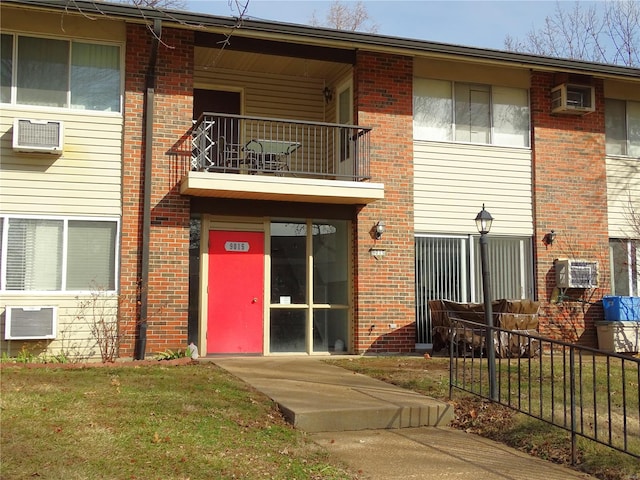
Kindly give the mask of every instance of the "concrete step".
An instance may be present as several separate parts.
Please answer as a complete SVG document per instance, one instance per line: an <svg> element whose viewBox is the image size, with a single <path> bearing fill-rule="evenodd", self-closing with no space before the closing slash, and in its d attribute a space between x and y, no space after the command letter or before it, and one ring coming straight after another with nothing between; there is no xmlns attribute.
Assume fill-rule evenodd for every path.
<svg viewBox="0 0 640 480"><path fill-rule="evenodd" d="M350 431L372 429L393 429L398 428L447 425L453 419L453 407L448 404L384 382L334 366L313 358L290 358L253 357L249 358L214 358L215 363L271 398L279 407L286 419L296 427L309 432Z"/></svg>

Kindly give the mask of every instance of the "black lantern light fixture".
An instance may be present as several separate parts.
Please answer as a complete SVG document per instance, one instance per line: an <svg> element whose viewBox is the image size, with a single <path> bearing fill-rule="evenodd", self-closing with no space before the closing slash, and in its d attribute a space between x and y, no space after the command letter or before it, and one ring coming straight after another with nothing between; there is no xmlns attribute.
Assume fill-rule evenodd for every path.
<svg viewBox="0 0 640 480"><path fill-rule="evenodd" d="M325 101L326 104L328 104L332 101L333 97L333 91L327 86L325 86L323 90L323 94Z"/></svg>
<svg viewBox="0 0 640 480"><path fill-rule="evenodd" d="M480 234L480 248L482 279L483 287L484 313L486 328L485 344L488 366L488 370L490 397L493 400L497 400L496 367L495 360L495 351L493 339L493 319L490 276L488 265L488 240L487 235L492 227L493 218L489 212L485 210L484 203L482 209L477 215L475 220L478 231Z"/></svg>
<svg viewBox="0 0 640 480"><path fill-rule="evenodd" d="M479 234L488 234L492 226L493 218L489 212L485 209L485 205L483 204L482 210L478 213L475 219L476 224Z"/></svg>
<svg viewBox="0 0 640 480"><path fill-rule="evenodd" d="M549 231L551 232L545 234L543 238L543 243L547 246L552 245L556 237L556 233L553 229Z"/></svg>

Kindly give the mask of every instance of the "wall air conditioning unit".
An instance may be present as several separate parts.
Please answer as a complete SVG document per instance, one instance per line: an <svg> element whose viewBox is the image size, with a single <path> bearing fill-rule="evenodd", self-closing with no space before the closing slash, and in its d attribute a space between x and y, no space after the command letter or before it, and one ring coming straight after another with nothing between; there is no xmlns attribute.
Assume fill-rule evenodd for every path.
<svg viewBox="0 0 640 480"><path fill-rule="evenodd" d="M56 335L57 313L57 307L53 306L7 306L5 312L5 340L26 340L49 339L55 339Z"/></svg>
<svg viewBox="0 0 640 480"><path fill-rule="evenodd" d="M13 147L14 151L22 152L37 153L61 154L63 149L63 143L64 133L63 122L59 121L39 120L32 119L16 118L13 125Z"/></svg>
<svg viewBox="0 0 640 480"><path fill-rule="evenodd" d="M551 93L552 107L552 113L574 114L581 115L595 111L595 92L593 87L588 85L562 84L552 89Z"/></svg>
<svg viewBox="0 0 640 480"><path fill-rule="evenodd" d="M596 288L598 285L598 265L597 261L589 261L569 259L558 259L555 261L556 281L557 288Z"/></svg>

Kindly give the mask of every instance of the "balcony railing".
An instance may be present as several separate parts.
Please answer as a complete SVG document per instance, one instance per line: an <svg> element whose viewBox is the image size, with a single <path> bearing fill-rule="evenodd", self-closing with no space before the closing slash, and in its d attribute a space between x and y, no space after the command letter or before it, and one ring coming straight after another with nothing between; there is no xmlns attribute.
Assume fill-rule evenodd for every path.
<svg viewBox="0 0 640 480"><path fill-rule="evenodd" d="M198 171L229 173L260 174L354 181L362 181L370 178L370 128L348 125L265 118L216 113L203 113L194 125L192 135L191 170Z"/></svg>

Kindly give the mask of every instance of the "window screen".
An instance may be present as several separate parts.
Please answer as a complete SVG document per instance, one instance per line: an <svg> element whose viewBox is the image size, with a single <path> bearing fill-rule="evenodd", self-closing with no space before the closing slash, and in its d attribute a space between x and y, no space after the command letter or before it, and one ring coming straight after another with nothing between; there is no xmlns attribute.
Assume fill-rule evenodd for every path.
<svg viewBox="0 0 640 480"><path fill-rule="evenodd" d="M115 248L116 224L112 222L82 221L69 221L67 267L67 290L85 290L89 289L110 290L115 290L115 273L113 267L115 263Z"/></svg>
<svg viewBox="0 0 640 480"><path fill-rule="evenodd" d="M119 66L119 49L114 46L73 42L72 47L71 86L71 108L101 111L120 111L119 98L120 85Z"/></svg>
<svg viewBox="0 0 640 480"><path fill-rule="evenodd" d="M7 252L6 285L7 290L24 290L55 291L61 289L62 269L62 258L63 222L58 220L9 219L9 226L7 238Z"/></svg>
<svg viewBox="0 0 640 480"><path fill-rule="evenodd" d="M65 41L21 36L18 42L17 87L17 100L19 104L48 106L55 107L63 107L67 105L69 57L69 42Z"/></svg>

